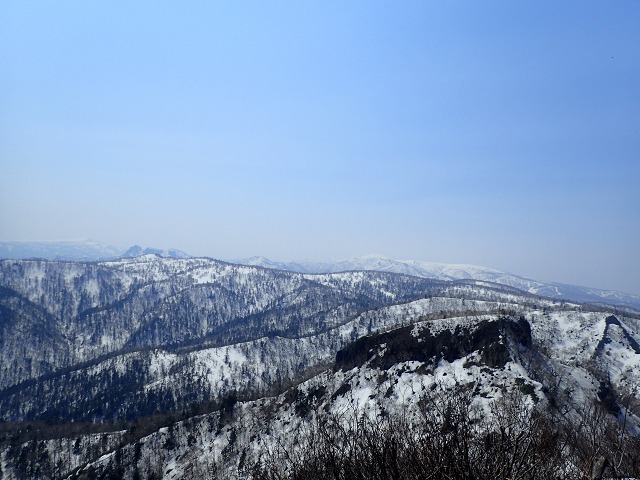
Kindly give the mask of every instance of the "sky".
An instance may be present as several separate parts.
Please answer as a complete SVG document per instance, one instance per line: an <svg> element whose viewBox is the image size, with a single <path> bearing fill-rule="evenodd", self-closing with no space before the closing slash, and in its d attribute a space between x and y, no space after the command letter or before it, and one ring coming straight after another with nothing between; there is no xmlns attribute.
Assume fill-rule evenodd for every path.
<svg viewBox="0 0 640 480"><path fill-rule="evenodd" d="M338 260L377 252L392 258L484 265L537 279L640 293L640 1L472 1L172 2L2 1L0 11L0 241L34 241L84 239L125 247L135 244L183 250L191 254L231 259L260 255L276 260Z"/></svg>

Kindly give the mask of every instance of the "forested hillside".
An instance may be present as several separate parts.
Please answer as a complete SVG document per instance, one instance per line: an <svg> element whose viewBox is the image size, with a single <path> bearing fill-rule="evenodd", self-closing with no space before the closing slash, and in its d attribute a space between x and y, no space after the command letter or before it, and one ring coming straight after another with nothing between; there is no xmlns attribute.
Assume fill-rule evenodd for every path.
<svg viewBox="0 0 640 480"><path fill-rule="evenodd" d="M0 261L0 413L2 478L367 478L572 478L586 478L599 461L607 475L639 475L640 317L631 311L553 300L489 282L439 281L395 273L363 271L313 275L231 264L208 259L179 259L145 255L116 261L83 263L34 260Z"/></svg>

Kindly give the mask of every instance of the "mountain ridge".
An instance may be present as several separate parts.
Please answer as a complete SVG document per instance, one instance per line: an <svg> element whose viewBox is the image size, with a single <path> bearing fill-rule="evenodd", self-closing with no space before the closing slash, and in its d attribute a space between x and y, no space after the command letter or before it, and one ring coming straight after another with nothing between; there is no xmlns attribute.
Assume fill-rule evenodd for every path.
<svg viewBox="0 0 640 480"><path fill-rule="evenodd" d="M467 264L453 264L413 260L394 260L379 254L370 254L349 259L330 262L298 261L281 262L271 260L263 256L256 256L243 259L228 260L228 262L299 273L331 273L369 270L396 273L441 280L482 280L510 286L535 294L560 299L631 307L640 311L640 295L631 294L618 291L553 282L540 281L489 267ZM164 249L134 245L127 249L111 246L106 246L91 240L73 241L29 242L0 242L0 258L17 259L40 258L54 260L79 261L106 261L124 257L133 257L150 254L170 258L188 258L192 256L176 248Z"/></svg>
<svg viewBox="0 0 640 480"><path fill-rule="evenodd" d="M124 257L133 257L148 254L154 254L161 257L182 258L187 258L191 256L180 250L172 248L168 249L162 249L151 247L142 247L136 244L127 249L111 245L105 245L89 239L80 240L28 242L0 242L0 259L33 259L37 258L50 260L71 261L106 261Z"/></svg>
<svg viewBox="0 0 640 480"><path fill-rule="evenodd" d="M424 405L454 405L464 399L469 420L479 427L470 438L482 448L493 422L475 420L500 418L503 399L516 398L521 416L563 422L570 436L595 407L603 409L600 418L615 433L624 427L625 436L606 437L601 451L612 455L636 450L616 448L620 439L634 441L640 431L637 386L640 382L640 314L619 313L615 308L555 300L487 281L471 280L446 281L381 271L356 271L320 274L297 273L199 258L176 259L149 254L103 262L64 262L41 260L0 260L0 388L0 470L5 478L250 478L255 479L292 478L286 475L258 475L264 468L287 466L287 454L315 445L314 429L335 425L337 438L366 421L409 420L407 433L421 427L420 418L436 422L437 431L443 431L437 416L425 416ZM552 470L576 464L576 479L590 468L591 459L560 449L561 462L552 464ZM528 431L545 446L542 429Z"/></svg>
<svg viewBox="0 0 640 480"><path fill-rule="evenodd" d="M640 296L616 291L552 282L544 282L498 270L493 268L469 264L452 264L412 260L395 260L376 254L372 254L335 262L309 262L301 261L283 262L273 261L264 257L252 257L245 259L235 260L236 263L304 273L334 273L344 271L362 271L366 270L391 272L441 280L482 280L509 286L534 294L558 299L626 306L640 310Z"/></svg>

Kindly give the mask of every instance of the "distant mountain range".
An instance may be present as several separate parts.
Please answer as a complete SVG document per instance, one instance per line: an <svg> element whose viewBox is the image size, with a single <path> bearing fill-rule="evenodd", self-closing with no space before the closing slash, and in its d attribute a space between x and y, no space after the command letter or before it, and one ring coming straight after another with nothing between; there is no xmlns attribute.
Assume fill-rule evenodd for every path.
<svg viewBox="0 0 640 480"><path fill-rule="evenodd" d="M290 262L277 262L258 256L239 260L235 263L302 273L333 273L349 271L378 271L396 273L441 280L471 280L489 282L505 285L533 294L557 299L625 306L640 309L640 296L615 291L551 282L543 282L483 266L463 264L450 264L410 260L396 260L373 254L331 263L306 262L302 261Z"/></svg>
<svg viewBox="0 0 640 480"><path fill-rule="evenodd" d="M82 240L78 241L23 242L0 242L0 258L11 259L20 259L39 258L51 260L72 261L98 261L111 260L123 257L134 257L147 254L154 254L161 257L174 258L189 258L190 256L184 252L176 249L165 250L149 247L144 248L138 245L133 246L126 250L115 246L107 246L91 240Z"/></svg>
<svg viewBox="0 0 640 480"><path fill-rule="evenodd" d="M40 258L54 260L87 261L106 260L117 258L123 254L124 250L114 246L106 246L91 240L82 240L78 241L58 241L36 242L0 242L0 258L14 259Z"/></svg>
<svg viewBox="0 0 640 480"><path fill-rule="evenodd" d="M121 256L126 258L142 256L143 255L152 254L156 255L160 257L169 258L177 258L182 259L191 258L190 255L180 250L174 249L169 249L165 250L154 248L148 247L144 248L138 245L135 245L131 247Z"/></svg>
<svg viewBox="0 0 640 480"><path fill-rule="evenodd" d="M551 298L629 307L640 310L640 296L615 291L551 282L543 282L487 267L467 264L451 264L409 260L396 260L387 258L381 255L373 254L335 262L322 262L300 261L281 262L258 256L230 261L234 263L305 274L321 274L354 271L376 271L409 275L424 278L442 280L466 280L480 282L490 282L515 288L533 294ZM128 258L151 254L161 257L182 259L191 258L189 254L177 249L161 249L136 245L125 250L114 246L107 246L91 240L76 241L44 242L0 242L0 258L13 259L41 258L51 260L78 261L102 261L120 258Z"/></svg>

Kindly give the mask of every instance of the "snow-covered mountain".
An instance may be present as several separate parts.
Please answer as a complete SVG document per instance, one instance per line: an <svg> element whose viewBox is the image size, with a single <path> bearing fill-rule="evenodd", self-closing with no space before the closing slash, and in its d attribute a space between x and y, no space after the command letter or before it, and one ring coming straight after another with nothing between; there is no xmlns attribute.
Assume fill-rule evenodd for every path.
<svg viewBox="0 0 640 480"><path fill-rule="evenodd" d="M354 478L354 461L367 478L392 478L392 471L403 471L399 478L442 478L446 470L448 478L585 478L602 455L617 468L609 475L639 475L640 457L640 315L608 307L555 300L489 281L439 280L382 271L358 271L318 274L298 273L197 258L166 258L150 254L104 262L62 262L39 260L0 260L0 449L0 478L336 478ZM385 450L394 460L374 475ZM376 444L387 447L367 460L357 452L375 452ZM446 457L460 462L457 466L446 463Z"/></svg>
<svg viewBox="0 0 640 480"><path fill-rule="evenodd" d="M125 251L119 247L111 246L107 246L91 240L81 240L77 241L24 242L0 242L0 258L11 259L43 258L53 260L84 261L93 261L113 259L122 255Z"/></svg>
<svg viewBox="0 0 640 480"><path fill-rule="evenodd" d="M303 262L283 262L273 261L263 256L248 257L250 258L230 260L230 262L240 264L252 266L256 266L273 269L289 271L299 273L329 273L331 264L329 263Z"/></svg>
<svg viewBox="0 0 640 480"><path fill-rule="evenodd" d="M453 280L472 279L502 284L534 294L558 299L626 306L640 310L640 296L615 291L598 289L559 283L545 282L535 280L487 267L465 264L450 264L410 260L394 260L375 254L332 263L322 263L298 261L294 262L282 262L272 261L264 257L253 257L236 261L237 263L305 273L330 273L350 271L377 271L390 272L442 280Z"/></svg>
<svg viewBox="0 0 640 480"><path fill-rule="evenodd" d="M107 246L91 240L73 241L29 242L0 242L0 259L25 259L38 258L50 260L83 261L98 261L111 260L122 257L134 257L149 254L154 254L161 257L178 258L190 258L188 254L180 250L174 249L163 250L151 247L143 247L135 245L126 250L115 246Z"/></svg>
<svg viewBox="0 0 640 480"><path fill-rule="evenodd" d="M0 387L9 387L31 379L53 374L77 364L120 355L128 359L138 358L128 352L158 348L175 350L201 348L206 345L225 345L246 342L268 336L308 336L337 326L365 310L419 298L436 285L431 280L373 272L314 276L229 264L209 259L174 259L148 255L98 263L79 263L36 260L0 260L0 300L3 334L0 338L0 359L5 367L0 374ZM23 337L17 332L31 332Z"/></svg>
<svg viewBox="0 0 640 480"><path fill-rule="evenodd" d="M165 476L172 478L373 478L437 478L556 478L575 479L589 477L599 456L618 460L607 472L635 476L639 471L640 443L626 432L623 436L613 417L597 408L618 408L610 399L606 384L578 362L610 354L595 349L571 360L562 354L578 352L561 339L567 328L616 326L628 333L627 326L610 317L598 320L590 314L557 312L536 328L528 320L494 315L426 320L363 337L338 351L332 366L280 394L247 401L230 395L218 411L177 422L100 457L77 471L76 476L124 475ZM637 425L638 418L625 408L627 423ZM638 364L629 365L628 375Z"/></svg>
<svg viewBox="0 0 640 480"><path fill-rule="evenodd" d="M471 279L502 284L534 294L559 299L624 306L640 310L640 296L614 291L550 282L544 282L524 277L487 267L465 264L450 264L410 260L395 260L373 254L335 262L320 262L298 261L285 262L273 261L265 257L259 256L229 261L233 263L300 273L333 273L351 271L376 271L396 273L440 280L454 280ZM90 261L102 261L125 257L135 257L150 254L170 258L190 258L189 254L177 249L161 249L135 245L126 250L118 247L108 246L89 240L79 241L49 242L0 242L0 259L20 259L39 258L51 260Z"/></svg>
<svg viewBox="0 0 640 480"><path fill-rule="evenodd" d="M174 249L169 249L165 250L149 247L144 248L138 245L134 245L121 255L119 256L126 257L136 257L151 254L156 255L161 257L172 258L179 258L183 259L192 257L190 255L180 250Z"/></svg>

